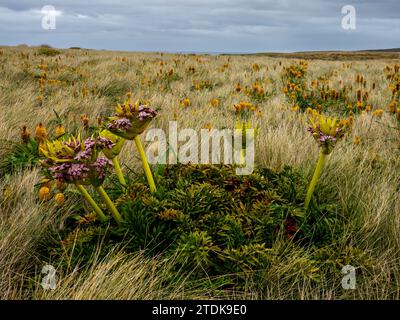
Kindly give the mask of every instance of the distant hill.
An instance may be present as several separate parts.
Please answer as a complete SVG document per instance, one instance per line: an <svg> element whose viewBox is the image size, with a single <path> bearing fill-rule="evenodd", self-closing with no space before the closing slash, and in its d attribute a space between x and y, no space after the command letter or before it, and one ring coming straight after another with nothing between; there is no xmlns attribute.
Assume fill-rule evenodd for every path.
<svg viewBox="0 0 400 320"><path fill-rule="evenodd" d="M280 58L307 59L314 60L362 60L385 59L391 60L396 59L400 59L400 48L393 48L391 49L374 49L370 50L350 51L310 51L287 53L272 53L264 52L266 53L243 54L237 54L240 55L247 55L264 56Z"/></svg>
<svg viewBox="0 0 400 320"><path fill-rule="evenodd" d="M363 50L357 51L360 52L400 52L400 48L392 48L390 49L377 49Z"/></svg>

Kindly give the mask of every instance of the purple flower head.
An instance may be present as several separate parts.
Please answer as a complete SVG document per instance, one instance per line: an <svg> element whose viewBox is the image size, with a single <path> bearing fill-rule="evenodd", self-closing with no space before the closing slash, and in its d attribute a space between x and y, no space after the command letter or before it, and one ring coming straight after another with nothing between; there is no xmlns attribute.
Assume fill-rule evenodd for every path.
<svg viewBox="0 0 400 320"><path fill-rule="evenodd" d="M126 131L130 129L132 125L131 121L129 119L125 118L120 118L110 122L107 127L112 131L113 130L117 130Z"/></svg>
<svg viewBox="0 0 400 320"><path fill-rule="evenodd" d="M327 143L331 143L334 144L336 142L337 138L329 135L326 135L322 133L320 133L320 135L318 139L318 143L320 147L327 144Z"/></svg>
<svg viewBox="0 0 400 320"><path fill-rule="evenodd" d="M81 147L81 143L78 141L76 141L76 145L74 141L70 141L72 142L67 143L69 142L64 142L64 144L75 151L80 150Z"/></svg>
<svg viewBox="0 0 400 320"><path fill-rule="evenodd" d="M85 150L79 151L74 158L74 160L79 161L86 160L90 158L93 154L93 153L95 146L96 141L92 138L87 138L85 141Z"/></svg>
<svg viewBox="0 0 400 320"><path fill-rule="evenodd" d="M67 182L67 179L65 174L63 173L56 173L55 175L54 173L54 178L59 181L65 183L63 182Z"/></svg>
<svg viewBox="0 0 400 320"><path fill-rule="evenodd" d="M144 105L140 105L142 106L139 106L138 110L139 114L141 112L145 112L151 115L156 116L157 114L156 110L155 110L152 108Z"/></svg>
<svg viewBox="0 0 400 320"><path fill-rule="evenodd" d="M111 163L108 159L101 157L100 157L91 165L96 171L100 180L105 178L106 170L109 165L111 165Z"/></svg>
<svg viewBox="0 0 400 320"><path fill-rule="evenodd" d="M88 169L86 165L82 164L71 164L71 165L67 172L67 176L68 180L73 181L83 180L87 178L88 178L89 174L88 174L90 170Z"/></svg>
<svg viewBox="0 0 400 320"><path fill-rule="evenodd" d="M60 164L57 164L49 168L49 171L53 173L57 173L66 171L70 168L71 164L69 163L64 163Z"/></svg>
<svg viewBox="0 0 400 320"><path fill-rule="evenodd" d="M113 148L115 144L109 139L104 137L98 137L97 140L97 144L102 148L107 149L111 149Z"/></svg>
<svg viewBox="0 0 400 320"><path fill-rule="evenodd" d="M129 106L129 109L131 113L136 112L136 110L135 106L134 106L131 104L127 105Z"/></svg>
<svg viewBox="0 0 400 320"><path fill-rule="evenodd" d="M150 117L149 116L146 112L139 112L139 113L138 117L140 121L142 121Z"/></svg>
<svg viewBox="0 0 400 320"><path fill-rule="evenodd" d="M71 182L83 180L89 177L89 169L85 164L63 163L64 164L59 164L49 168L49 170L53 175L54 178L62 182Z"/></svg>
<svg viewBox="0 0 400 320"><path fill-rule="evenodd" d="M96 140L93 138L87 138L85 141L85 150L90 150L94 148L96 143Z"/></svg>
<svg viewBox="0 0 400 320"><path fill-rule="evenodd" d="M150 119L154 118L157 114L157 112L153 109L149 107L141 105L138 109L138 119L141 121L148 119Z"/></svg>
<svg viewBox="0 0 400 320"><path fill-rule="evenodd" d="M89 159L92 154L92 150L83 150L85 151L81 151L77 153L77 154L74 158L74 160L79 161L85 160Z"/></svg>

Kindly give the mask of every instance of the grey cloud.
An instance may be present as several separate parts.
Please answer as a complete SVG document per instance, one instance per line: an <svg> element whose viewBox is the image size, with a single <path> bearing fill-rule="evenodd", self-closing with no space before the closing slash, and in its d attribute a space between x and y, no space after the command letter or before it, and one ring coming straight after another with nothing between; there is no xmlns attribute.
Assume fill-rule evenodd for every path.
<svg viewBox="0 0 400 320"><path fill-rule="evenodd" d="M41 17L40 12L43 2L30 0L13 1L0 0L0 44L16 44L20 43L35 44L47 43L59 47L79 46L84 47L131 50L169 51L238 52L281 51L344 49L361 49L369 47L400 47L397 34L400 30L400 1L396 0L337 0L333 1L325 0L283 0L279 1L265 0L136 0L108 0L70 1L52 0L48 2L63 14L57 18L57 30L43 30L40 23ZM347 4L355 5L357 12L357 31L346 31L341 28L341 7Z"/></svg>

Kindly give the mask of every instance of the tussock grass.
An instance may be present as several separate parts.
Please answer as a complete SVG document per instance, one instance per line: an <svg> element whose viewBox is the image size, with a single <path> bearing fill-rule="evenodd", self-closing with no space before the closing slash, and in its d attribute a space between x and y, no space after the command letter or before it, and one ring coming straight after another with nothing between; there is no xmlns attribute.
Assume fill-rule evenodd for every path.
<svg viewBox="0 0 400 320"><path fill-rule="evenodd" d="M174 263L173 259L169 260L154 258L147 258L141 253L133 254L125 254L123 251L113 250L105 257L100 259L95 251L92 263L81 268L77 268L59 278L56 290L43 290L41 287L37 286L32 299L58 299L89 300L98 299L131 300L194 299L201 297L202 292L193 283L189 288L189 282L186 277L172 273L171 267Z"/></svg>

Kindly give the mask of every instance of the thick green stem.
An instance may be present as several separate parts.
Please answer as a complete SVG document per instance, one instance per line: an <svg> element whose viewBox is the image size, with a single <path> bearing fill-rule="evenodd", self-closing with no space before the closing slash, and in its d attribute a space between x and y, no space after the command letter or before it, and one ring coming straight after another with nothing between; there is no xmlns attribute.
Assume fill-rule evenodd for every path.
<svg viewBox="0 0 400 320"><path fill-rule="evenodd" d="M77 188L80 193L89 203L92 207L98 216L101 221L105 221L106 220L106 216L105 215L101 209L95 201L90 195L86 189L80 184L79 183L75 183L76 188Z"/></svg>
<svg viewBox="0 0 400 320"><path fill-rule="evenodd" d="M152 173L149 166L145 152L141 143L141 141L139 135L137 135L134 139L140 156L145 173L146 177L150 187L151 192L155 192L156 190L156 186L153 177Z"/></svg>
<svg viewBox="0 0 400 320"><path fill-rule="evenodd" d="M119 181L121 185L126 186L126 182L123 174L118 160L117 157L114 157L112 160L112 161L114 165L115 171L117 175Z"/></svg>
<svg viewBox="0 0 400 320"><path fill-rule="evenodd" d="M98 186L100 187L95 187L95 188L105 203L107 207L110 211L115 220L119 223L118 224L122 222L123 219L112 201L107 194L102 186Z"/></svg>
<svg viewBox="0 0 400 320"><path fill-rule="evenodd" d="M327 155L321 150L319 158L314 174L307 191L306 199L304 205L305 209L309 209L308 208L310 201L315 189L315 187L321 174L323 168L325 164Z"/></svg>

